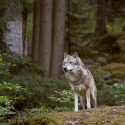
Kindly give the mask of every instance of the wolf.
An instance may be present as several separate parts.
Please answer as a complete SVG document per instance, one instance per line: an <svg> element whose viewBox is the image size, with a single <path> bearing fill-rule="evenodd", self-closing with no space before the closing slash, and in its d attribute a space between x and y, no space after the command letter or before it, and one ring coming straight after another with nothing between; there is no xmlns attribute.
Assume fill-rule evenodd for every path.
<svg viewBox="0 0 125 125"><path fill-rule="evenodd" d="M74 55L69 55L65 53L64 54L64 58L62 66L63 71L64 71L66 79L68 80L69 85L71 88L73 92L74 96L74 100L75 106L74 111L77 112L78 110L78 97L80 98L80 102L83 109L88 108L86 109L91 109L93 105L93 108L96 108L97 104L97 89L95 84L94 79L91 73L85 65L81 60L77 53L72 54Z"/></svg>

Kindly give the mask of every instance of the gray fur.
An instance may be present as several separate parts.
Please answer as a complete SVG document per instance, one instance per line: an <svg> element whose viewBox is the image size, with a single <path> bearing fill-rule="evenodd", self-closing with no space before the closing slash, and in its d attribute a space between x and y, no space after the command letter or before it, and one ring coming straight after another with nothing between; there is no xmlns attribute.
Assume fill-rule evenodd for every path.
<svg viewBox="0 0 125 125"><path fill-rule="evenodd" d="M65 74L66 79L67 79L72 90L74 94L75 104L75 111L78 111L78 97L80 97L81 104L84 109L86 104L87 108L87 109L91 109L92 105L91 106L91 102L93 103L93 107L96 108L97 104L97 91L93 76L92 75L90 71L88 69L82 62L80 58L79 58L77 54L71 55L67 55L65 52L64 57L62 68Z"/></svg>

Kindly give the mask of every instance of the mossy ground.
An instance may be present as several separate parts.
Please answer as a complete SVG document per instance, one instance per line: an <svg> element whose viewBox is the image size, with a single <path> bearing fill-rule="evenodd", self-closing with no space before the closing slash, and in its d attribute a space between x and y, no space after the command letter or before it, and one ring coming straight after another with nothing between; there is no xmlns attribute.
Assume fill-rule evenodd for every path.
<svg viewBox="0 0 125 125"><path fill-rule="evenodd" d="M112 107L104 107L95 109L87 110L80 111L76 113L77 112L62 112L58 113L56 112L45 114L40 114L36 116L28 118L27 119L25 122L25 125L63 125L68 121L73 121L71 122L79 121L80 119L80 123L78 124L77 125L121 125L125 125L125 106L114 106ZM15 123L14 123L10 125L15 125ZM69 124L68 124L66 125L71 125ZM77 124L72 124L75 125Z"/></svg>

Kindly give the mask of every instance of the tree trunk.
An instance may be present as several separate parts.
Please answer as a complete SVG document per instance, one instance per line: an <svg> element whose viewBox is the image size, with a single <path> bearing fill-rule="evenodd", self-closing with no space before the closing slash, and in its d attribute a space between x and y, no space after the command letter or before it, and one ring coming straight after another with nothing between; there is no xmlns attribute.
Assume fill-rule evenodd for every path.
<svg viewBox="0 0 125 125"><path fill-rule="evenodd" d="M22 18L22 39L23 47L22 45L23 51L23 55L25 55L26 57L27 53L27 8L23 2Z"/></svg>
<svg viewBox="0 0 125 125"><path fill-rule="evenodd" d="M41 9L40 13L41 11L40 24L40 37L39 52L39 65L45 69L48 73L49 75L50 67L50 63L51 53L51 49L52 33L52 20L53 4L53 0L42 0L41 3Z"/></svg>
<svg viewBox="0 0 125 125"><path fill-rule="evenodd" d="M40 14L41 4L40 6L41 0L34 0L34 10L33 25L33 34L32 49L32 61L37 64L38 64L38 63L39 55L38 57L39 53L39 46L40 32Z"/></svg>
<svg viewBox="0 0 125 125"><path fill-rule="evenodd" d="M112 1L113 0L107 0L106 5L106 16L108 20L112 22L113 20L113 10L112 6L113 8Z"/></svg>
<svg viewBox="0 0 125 125"><path fill-rule="evenodd" d="M54 11L53 18L54 16L53 22L54 20L53 25L53 34L52 49L51 63L51 67L50 76L56 78L58 78L61 72L61 66L63 58L64 46L64 37L65 21L65 6L66 8L65 2L67 1L63 0L55 0L54 7Z"/></svg>
<svg viewBox="0 0 125 125"><path fill-rule="evenodd" d="M105 14L106 10L105 11L106 8L105 7L106 3L105 2L107 1L103 0L97 0L97 6L96 19L96 27L95 32L98 34L102 35L106 33L107 33L106 24L106 12Z"/></svg>
<svg viewBox="0 0 125 125"><path fill-rule="evenodd" d="M0 43L3 39L3 32L4 32L2 27L0 27ZM4 8L0 6L0 17L3 18L4 14Z"/></svg>

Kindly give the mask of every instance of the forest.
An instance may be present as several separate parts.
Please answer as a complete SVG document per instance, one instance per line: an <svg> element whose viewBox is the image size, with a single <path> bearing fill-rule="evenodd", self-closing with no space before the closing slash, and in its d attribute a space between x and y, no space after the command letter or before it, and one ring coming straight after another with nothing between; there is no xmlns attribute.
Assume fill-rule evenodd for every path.
<svg viewBox="0 0 125 125"><path fill-rule="evenodd" d="M125 125L125 1L123 0L0 0L0 125ZM83 110L79 102L79 111L74 113L74 100L73 93L65 77L62 67L65 52L68 54L72 54L76 51L82 61L93 75L97 89L97 108L87 109Z"/></svg>

